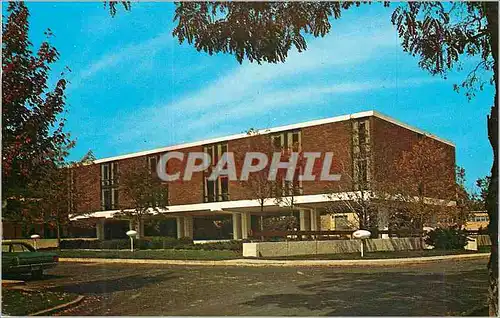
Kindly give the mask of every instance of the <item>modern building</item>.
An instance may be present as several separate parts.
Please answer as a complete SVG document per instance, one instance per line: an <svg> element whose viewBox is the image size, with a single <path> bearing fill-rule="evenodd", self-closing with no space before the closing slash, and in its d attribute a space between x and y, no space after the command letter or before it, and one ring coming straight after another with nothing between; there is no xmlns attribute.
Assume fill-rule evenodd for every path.
<svg viewBox="0 0 500 318"><path fill-rule="evenodd" d="M390 166L405 151L409 151L420 138L429 138L446 151L446 167L438 177L454 182L455 144L375 111L366 111L357 113L261 130L258 135L245 133L188 143L96 160L90 164L75 168L74 172L75 184L84 188L81 203L77 207L80 213L93 211L91 215L75 217L75 220L91 218L96 221L96 234L99 239L113 237L112 230L120 233L128 226L128 222L114 217L123 208L133 208L117 177L119 173L135 167L142 162L149 162L152 167L156 165L160 155L174 151L185 153L194 152L207 152L213 158L218 158L226 151L234 153L237 166L242 164L244 154L251 150L258 138L276 146L297 151L322 153L320 161L324 159L324 153L333 152L333 159L330 171L342 175L339 181L296 181L296 190L286 195L294 198L294 209L292 213L298 215L300 230L340 229L348 225L344 221L353 219L350 211L336 217L325 215L327 207L346 200L348 194L360 190L360 180L367 184L397 177ZM179 237L211 238L197 236L197 230L203 228L203 222L231 224L228 231L234 239L246 239L256 228L259 215L290 215L290 207L271 199L265 201L263 213L256 197L239 181L232 181L222 175L212 182L205 171L194 172L191 181L173 182L164 185L168 194L169 206L160 212L162 220L166 218L170 225L166 226L172 235ZM181 171L181 161L170 161L168 168ZM144 233L144 224L136 226L140 233ZM381 227L388 227L385 220Z"/></svg>
<svg viewBox="0 0 500 318"><path fill-rule="evenodd" d="M469 231L474 231L485 230L486 232L489 222L489 217L487 211L471 211L468 219L465 225L465 229Z"/></svg>

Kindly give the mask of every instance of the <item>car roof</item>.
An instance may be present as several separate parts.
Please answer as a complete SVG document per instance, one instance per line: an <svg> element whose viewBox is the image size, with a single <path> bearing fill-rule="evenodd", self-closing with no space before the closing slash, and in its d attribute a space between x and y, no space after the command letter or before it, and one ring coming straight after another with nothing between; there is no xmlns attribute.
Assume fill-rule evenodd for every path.
<svg viewBox="0 0 500 318"><path fill-rule="evenodd" d="M23 241L9 240L2 240L2 244L25 244L29 245L29 243Z"/></svg>

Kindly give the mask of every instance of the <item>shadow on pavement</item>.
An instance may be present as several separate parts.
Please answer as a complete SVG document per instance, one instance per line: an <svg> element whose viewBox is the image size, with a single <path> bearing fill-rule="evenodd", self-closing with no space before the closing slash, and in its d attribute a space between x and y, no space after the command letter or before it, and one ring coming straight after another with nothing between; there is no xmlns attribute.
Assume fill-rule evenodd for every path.
<svg viewBox="0 0 500 318"><path fill-rule="evenodd" d="M446 315L459 313L484 302L487 292L487 274L485 270L453 273L384 272L374 273L348 273L328 274L323 281L317 283L298 286L300 293L293 293L259 296L242 304L257 307L273 305L282 308L300 308L312 311L317 310L328 316L346 316L361 315L365 316L382 315Z"/></svg>
<svg viewBox="0 0 500 318"><path fill-rule="evenodd" d="M96 295L107 294L115 292L139 289L151 284L156 284L178 277L170 274L163 274L151 276L145 276L140 274L123 277L92 281L81 282L49 288L49 290L52 291L75 293L83 295Z"/></svg>
<svg viewBox="0 0 500 318"><path fill-rule="evenodd" d="M28 282L35 281L41 281L55 279L64 277L65 276L49 274L45 274L40 278L35 278L30 274L3 274L1 279L14 280L20 280Z"/></svg>

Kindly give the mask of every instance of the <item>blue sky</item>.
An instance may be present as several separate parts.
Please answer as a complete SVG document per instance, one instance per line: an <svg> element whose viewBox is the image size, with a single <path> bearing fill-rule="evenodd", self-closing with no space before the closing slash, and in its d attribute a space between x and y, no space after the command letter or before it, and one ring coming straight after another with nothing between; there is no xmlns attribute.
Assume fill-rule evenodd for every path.
<svg viewBox="0 0 500 318"><path fill-rule="evenodd" d="M78 160L90 149L100 158L241 132L251 127L264 128L374 109L456 143L457 163L466 169L470 186L476 178L489 174L492 155L487 139L486 116L493 101L493 87L488 87L469 103L464 95L453 92L452 85L464 78L473 61L464 60L464 72L450 74L447 80L432 76L417 67L417 60L402 51L395 29L390 23L391 10L378 5L364 6L347 11L341 20L333 21L332 32L324 38L309 39L307 52L302 53L292 52L284 64L238 64L232 55L209 56L186 44L181 45L172 37L174 4L170 3L133 3L131 12L120 11L113 19L101 3L92 3L28 3L31 15L31 38L36 45L43 39L43 30L50 28L55 35L50 41L60 51L61 59L54 68L55 75L67 66L73 71L67 76L70 81L67 91L67 128L78 142L69 159Z"/></svg>

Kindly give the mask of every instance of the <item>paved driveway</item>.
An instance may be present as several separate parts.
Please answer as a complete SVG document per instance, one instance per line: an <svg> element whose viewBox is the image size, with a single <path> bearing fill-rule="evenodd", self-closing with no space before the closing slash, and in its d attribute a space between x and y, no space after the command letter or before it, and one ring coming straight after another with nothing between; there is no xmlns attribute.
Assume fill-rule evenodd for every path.
<svg viewBox="0 0 500 318"><path fill-rule="evenodd" d="M62 313L68 315L266 315L298 315L302 316L321 315L444 315L465 311L485 301L487 278L486 258L478 260L444 261L427 264L369 268L365 267L286 268L276 267L193 267L150 265L89 264L63 263L51 270L44 280L27 282L28 286L73 292L89 296L78 308Z"/></svg>

